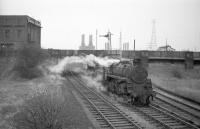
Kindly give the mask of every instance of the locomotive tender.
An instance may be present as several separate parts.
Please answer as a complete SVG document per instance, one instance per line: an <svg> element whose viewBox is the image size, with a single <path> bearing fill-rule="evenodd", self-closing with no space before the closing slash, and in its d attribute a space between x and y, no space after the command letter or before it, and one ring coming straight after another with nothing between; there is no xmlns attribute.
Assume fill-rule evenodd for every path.
<svg viewBox="0 0 200 129"><path fill-rule="evenodd" d="M108 92L113 92L111 93L116 94L125 98L128 98L131 102L132 104L149 105L149 104L155 95L154 90L153 92L152 86L151 79L148 78L148 73L146 69L140 64L140 60L136 60L132 61L128 60L130 61L120 61L119 63L113 64L110 67L104 68L103 73L103 78L104 80L107 84L107 88Z"/></svg>

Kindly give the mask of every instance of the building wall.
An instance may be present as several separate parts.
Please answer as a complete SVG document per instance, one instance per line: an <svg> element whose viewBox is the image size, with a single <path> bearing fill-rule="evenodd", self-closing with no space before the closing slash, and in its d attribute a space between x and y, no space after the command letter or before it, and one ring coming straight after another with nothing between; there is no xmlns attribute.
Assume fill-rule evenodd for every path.
<svg viewBox="0 0 200 129"><path fill-rule="evenodd" d="M10 15L0 15L0 44L13 44L9 46L13 49L18 49L27 46L33 46L40 47L41 45L41 27L39 26L40 24L39 22L33 19L28 16L22 15L17 16L19 15L14 16ZM29 35L32 38L30 39L29 40ZM38 26L37 24L34 24L38 22ZM4 45L3 45L4 48L6 46ZM2 47L2 45L0 46Z"/></svg>
<svg viewBox="0 0 200 129"><path fill-rule="evenodd" d="M35 24L28 23L27 26L27 39L28 45L32 45L38 47L42 46L41 45L40 41L41 39L41 29L34 25Z"/></svg>

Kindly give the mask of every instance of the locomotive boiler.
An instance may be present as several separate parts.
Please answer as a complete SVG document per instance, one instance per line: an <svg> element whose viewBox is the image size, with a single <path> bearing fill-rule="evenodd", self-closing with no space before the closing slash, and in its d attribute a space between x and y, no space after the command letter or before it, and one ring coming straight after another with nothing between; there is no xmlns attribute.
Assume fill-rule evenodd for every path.
<svg viewBox="0 0 200 129"><path fill-rule="evenodd" d="M149 105L149 104L155 95L154 90L153 92L152 86L151 79L148 78L148 73L146 69L140 64L140 60L135 60L133 61L120 61L119 63L113 64L110 67L104 68L103 73L103 78L107 85L106 85L108 92L111 92L118 95L129 99L132 104L138 104L145 105Z"/></svg>

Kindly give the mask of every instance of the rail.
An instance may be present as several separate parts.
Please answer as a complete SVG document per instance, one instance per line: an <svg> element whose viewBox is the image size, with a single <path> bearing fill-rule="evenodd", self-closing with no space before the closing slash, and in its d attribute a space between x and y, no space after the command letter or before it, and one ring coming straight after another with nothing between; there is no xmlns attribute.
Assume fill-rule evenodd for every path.
<svg viewBox="0 0 200 129"><path fill-rule="evenodd" d="M95 91L87 87L86 84L76 77L74 75L72 79L71 77L69 80L74 87L80 94L89 104L93 109L93 113L95 109L95 112L101 117L101 121L104 120L104 123L99 125L103 128L109 127L115 129L121 129L125 127L128 128L136 129L140 129L142 128L129 118L122 112L116 107L111 103L109 102Z"/></svg>

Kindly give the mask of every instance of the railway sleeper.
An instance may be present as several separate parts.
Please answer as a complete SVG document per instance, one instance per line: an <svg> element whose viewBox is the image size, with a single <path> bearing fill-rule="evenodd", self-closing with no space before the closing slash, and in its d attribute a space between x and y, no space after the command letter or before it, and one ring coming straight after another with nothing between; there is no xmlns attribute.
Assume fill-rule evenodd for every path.
<svg viewBox="0 0 200 129"><path fill-rule="evenodd" d="M111 116L120 116L122 115L117 112L109 113L111 112L101 112L103 115L108 116L108 115Z"/></svg>
<svg viewBox="0 0 200 129"><path fill-rule="evenodd" d="M118 118L124 118L120 115L116 115L114 114L112 115L103 115L107 118L115 118L113 119Z"/></svg>
<svg viewBox="0 0 200 129"><path fill-rule="evenodd" d="M99 110L100 112L105 113L109 112L114 113L114 112L117 113L115 111L111 110Z"/></svg>
<svg viewBox="0 0 200 129"><path fill-rule="evenodd" d="M138 129L131 126L129 127L122 127L119 129Z"/></svg>
<svg viewBox="0 0 200 129"><path fill-rule="evenodd" d="M117 124L114 124L112 123L114 127L119 127L117 128L122 127L131 127L133 125L129 123L119 124L121 123Z"/></svg>
<svg viewBox="0 0 200 129"><path fill-rule="evenodd" d="M109 107L99 107L97 108L101 111L106 111L104 110L108 111L107 110L113 111L113 109Z"/></svg>
<svg viewBox="0 0 200 129"><path fill-rule="evenodd" d="M110 113L108 112L113 113L118 113L116 111L110 110L98 110L104 113Z"/></svg>
<svg viewBox="0 0 200 129"><path fill-rule="evenodd" d="M173 122L171 123L175 122L177 123L177 121L169 118L168 118L164 119L160 119L164 122Z"/></svg>
<svg viewBox="0 0 200 129"><path fill-rule="evenodd" d="M116 119L118 120L114 119L112 120L108 120L111 122L126 122L128 121L124 120Z"/></svg>
<svg viewBox="0 0 200 129"><path fill-rule="evenodd" d="M120 116L117 116L113 117L105 117L109 120L116 119L120 119L124 120L124 118Z"/></svg>
<svg viewBox="0 0 200 129"><path fill-rule="evenodd" d="M165 117L164 117L159 114L151 114L152 117L161 118L167 118Z"/></svg>
<svg viewBox="0 0 200 129"><path fill-rule="evenodd" d="M101 113L105 116L121 116L119 114L113 113Z"/></svg>
<svg viewBox="0 0 200 129"><path fill-rule="evenodd" d="M101 113L106 114L119 114L120 115L118 112L110 111L101 111Z"/></svg>
<svg viewBox="0 0 200 129"><path fill-rule="evenodd" d="M172 126L173 127L180 126L187 127L185 125L178 123L170 123L169 126L171 127Z"/></svg>
<svg viewBox="0 0 200 129"><path fill-rule="evenodd" d="M130 124L129 122L125 121L110 121L111 123L116 124L125 124L129 123Z"/></svg>

